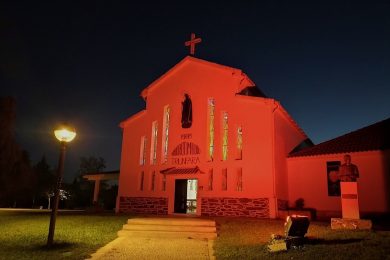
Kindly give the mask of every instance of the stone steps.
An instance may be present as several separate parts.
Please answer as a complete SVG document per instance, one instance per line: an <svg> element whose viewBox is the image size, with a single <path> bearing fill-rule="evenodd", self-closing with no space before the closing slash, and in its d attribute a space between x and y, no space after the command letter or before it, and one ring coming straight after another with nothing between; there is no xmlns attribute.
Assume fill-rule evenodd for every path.
<svg viewBox="0 0 390 260"><path fill-rule="evenodd" d="M208 226L197 226L185 225L187 226L181 225L147 225L143 224L139 225L130 224L127 224L123 225L123 230L142 231L159 231L180 232L185 232L183 231L190 232L216 232L216 227Z"/></svg>
<svg viewBox="0 0 390 260"><path fill-rule="evenodd" d="M125 230L121 230L117 233L119 237L132 237L153 238L164 238L168 239L183 238L204 239L214 239L218 238L216 233L211 233L189 232L180 232L158 231L137 231Z"/></svg>
<svg viewBox="0 0 390 260"><path fill-rule="evenodd" d="M127 224L124 225L122 230L118 231L118 236L126 236L162 238L201 238L214 239L217 237L215 221L196 218L139 218L129 219Z"/></svg>
<svg viewBox="0 0 390 260"><path fill-rule="evenodd" d="M149 217L145 218L136 218L128 219L127 223L129 224L138 225L159 225L178 226L182 226L186 225L193 226L204 226L215 227L215 221L206 219L202 219L193 217L189 218L170 217L162 218Z"/></svg>

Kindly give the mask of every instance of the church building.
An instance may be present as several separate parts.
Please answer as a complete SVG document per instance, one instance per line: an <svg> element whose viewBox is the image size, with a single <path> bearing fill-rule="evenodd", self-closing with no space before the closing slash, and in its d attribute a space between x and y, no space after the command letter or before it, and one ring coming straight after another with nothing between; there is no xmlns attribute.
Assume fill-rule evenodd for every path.
<svg viewBox="0 0 390 260"><path fill-rule="evenodd" d="M377 139L377 147L360 150L355 147L348 149L334 149L341 141L314 146L305 133L277 100L265 96L245 73L238 69L188 56L143 90L141 94L146 103L146 108L120 123L123 130L123 139L116 212L163 215L178 214L192 214L202 216L238 216L268 218L277 218L298 199L303 199L306 206L327 214L338 214L341 209L337 178L333 176L345 153L351 153L353 162L360 167L361 209L367 212L389 212L389 166L390 156L388 144L380 146L386 142ZM386 119L379 130L388 129L390 121Z"/></svg>

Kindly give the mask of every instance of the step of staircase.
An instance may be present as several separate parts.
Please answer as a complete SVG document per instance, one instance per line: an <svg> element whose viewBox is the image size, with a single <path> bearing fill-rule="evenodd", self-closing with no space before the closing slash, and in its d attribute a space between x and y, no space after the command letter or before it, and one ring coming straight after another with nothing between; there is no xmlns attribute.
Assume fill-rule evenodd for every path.
<svg viewBox="0 0 390 260"><path fill-rule="evenodd" d="M189 232L180 232L158 231L137 231L125 230L121 230L116 234L120 237L133 237L154 238L164 238L168 239L181 238L207 239L214 239L218 238L216 233L211 233Z"/></svg>
<svg viewBox="0 0 390 260"><path fill-rule="evenodd" d="M194 226L208 226L215 227L215 221L206 219L194 218L180 218L176 217L172 218L166 217L168 218L155 218L149 217L151 218L136 218L128 219L128 224L134 224L139 225L143 224L150 225L165 225L176 226L174 225L181 226L187 225Z"/></svg>
<svg viewBox="0 0 390 260"><path fill-rule="evenodd" d="M157 238L201 238L214 239L217 237L215 221L211 220L194 218L168 218L137 218L129 219L127 224L124 225L122 230L118 231L118 236L152 237Z"/></svg>
<svg viewBox="0 0 390 260"><path fill-rule="evenodd" d="M159 231L180 232L197 232L210 233L216 232L216 227L210 226L202 226L198 225L194 226L190 225L161 225L153 224L149 225L145 224L126 224L124 225L123 226L123 230L142 231Z"/></svg>

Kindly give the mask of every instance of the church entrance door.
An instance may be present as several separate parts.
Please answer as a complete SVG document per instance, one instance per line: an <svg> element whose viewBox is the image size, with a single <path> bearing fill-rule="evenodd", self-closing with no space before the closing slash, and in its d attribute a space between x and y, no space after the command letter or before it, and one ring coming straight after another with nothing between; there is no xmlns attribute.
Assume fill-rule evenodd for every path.
<svg viewBox="0 0 390 260"><path fill-rule="evenodd" d="M197 204L197 192L198 180L196 179L179 179L175 180L175 194L174 213L195 214L196 214Z"/></svg>
<svg viewBox="0 0 390 260"><path fill-rule="evenodd" d="M175 195L174 212L177 213L186 213L187 207L187 179L176 179L175 182Z"/></svg>

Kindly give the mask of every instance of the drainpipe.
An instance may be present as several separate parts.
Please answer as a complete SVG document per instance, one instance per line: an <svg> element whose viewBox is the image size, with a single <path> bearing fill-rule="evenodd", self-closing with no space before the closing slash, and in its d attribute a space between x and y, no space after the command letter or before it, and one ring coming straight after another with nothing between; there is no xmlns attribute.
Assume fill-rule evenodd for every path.
<svg viewBox="0 0 390 260"><path fill-rule="evenodd" d="M278 215L278 209L276 191L276 180L275 161L275 111L279 108L279 104L277 101L273 100L273 104L274 106L272 112L271 122L272 130L272 167L273 195L274 205L275 219Z"/></svg>

